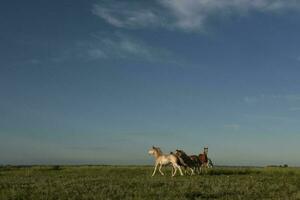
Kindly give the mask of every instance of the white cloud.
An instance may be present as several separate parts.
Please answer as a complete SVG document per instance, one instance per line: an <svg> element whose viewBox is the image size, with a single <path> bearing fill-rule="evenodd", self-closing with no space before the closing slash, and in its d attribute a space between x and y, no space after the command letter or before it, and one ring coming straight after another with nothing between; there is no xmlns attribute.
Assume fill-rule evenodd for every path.
<svg viewBox="0 0 300 200"><path fill-rule="evenodd" d="M300 10L300 1L296 0L156 0L151 6L144 1L136 2L125 2L112 0L110 1L103 1L93 7L93 13L115 27L132 28L138 28L158 26L166 28L177 28L186 31L202 30L210 17L220 17L234 15L244 15L252 11L261 12L273 12L273 13L292 10Z"/></svg>

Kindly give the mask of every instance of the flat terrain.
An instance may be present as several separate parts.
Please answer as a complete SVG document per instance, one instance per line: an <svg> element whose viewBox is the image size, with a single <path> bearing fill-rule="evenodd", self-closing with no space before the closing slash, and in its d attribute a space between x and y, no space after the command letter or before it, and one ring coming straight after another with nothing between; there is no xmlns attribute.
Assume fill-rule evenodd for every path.
<svg viewBox="0 0 300 200"><path fill-rule="evenodd" d="M37 166L33 167L0 167L0 200L22 199L26 200L45 199L49 200L68 199L157 199L244 199L300 199L300 169L292 168L216 168L209 171L206 175L186 176L182 177L178 176L171 178L169 169L162 169L166 172L166 176L162 176L158 174L154 177L150 176L154 168L150 167L132 166L128 167L118 166L78 166L74 167L68 166L44 166L40 167Z"/></svg>

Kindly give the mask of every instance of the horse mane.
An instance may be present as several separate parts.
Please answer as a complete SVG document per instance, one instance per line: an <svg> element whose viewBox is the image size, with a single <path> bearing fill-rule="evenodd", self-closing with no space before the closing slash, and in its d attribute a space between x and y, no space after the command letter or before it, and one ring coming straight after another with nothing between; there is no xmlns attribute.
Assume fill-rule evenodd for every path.
<svg viewBox="0 0 300 200"><path fill-rule="evenodd" d="M154 147L153 145L153 149L155 149L159 154L163 154L163 153L159 147Z"/></svg>
<svg viewBox="0 0 300 200"><path fill-rule="evenodd" d="M183 150L177 149L175 150L184 154L186 154Z"/></svg>
<svg viewBox="0 0 300 200"><path fill-rule="evenodd" d="M181 162L183 166L189 166L193 165L193 161L194 162L190 157L191 156L189 156L182 150L178 150L177 148L176 152L176 154L180 160L180 162ZM178 155L177 153L178 151L179 153Z"/></svg>

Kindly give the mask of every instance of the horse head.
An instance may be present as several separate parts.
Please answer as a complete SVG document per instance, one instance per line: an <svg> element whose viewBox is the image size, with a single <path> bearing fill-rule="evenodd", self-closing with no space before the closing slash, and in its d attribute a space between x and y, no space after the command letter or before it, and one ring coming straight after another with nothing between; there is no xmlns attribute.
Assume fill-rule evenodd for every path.
<svg viewBox="0 0 300 200"><path fill-rule="evenodd" d="M175 152L176 155L179 156L181 155L181 150L176 149Z"/></svg>
<svg viewBox="0 0 300 200"><path fill-rule="evenodd" d="M206 154L208 154L208 146L205 146L204 149L203 153L204 152Z"/></svg>
<svg viewBox="0 0 300 200"><path fill-rule="evenodd" d="M148 150L148 154L153 155L155 154L156 149L153 145L152 148Z"/></svg>
<svg viewBox="0 0 300 200"><path fill-rule="evenodd" d="M155 154L159 154L157 155L162 154L162 152L160 148L158 147L152 146L152 147L148 152L148 154L154 155Z"/></svg>

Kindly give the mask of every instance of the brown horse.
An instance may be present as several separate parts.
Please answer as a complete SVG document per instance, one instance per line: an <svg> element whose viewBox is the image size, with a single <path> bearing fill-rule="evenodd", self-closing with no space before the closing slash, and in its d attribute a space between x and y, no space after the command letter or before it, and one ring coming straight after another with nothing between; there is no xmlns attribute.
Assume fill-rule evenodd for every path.
<svg viewBox="0 0 300 200"><path fill-rule="evenodd" d="M207 154L208 154L208 147L204 147L204 149L203 153L200 153L199 155L199 159L201 163L200 170L201 173L204 167L205 170L207 170L209 162Z"/></svg>

